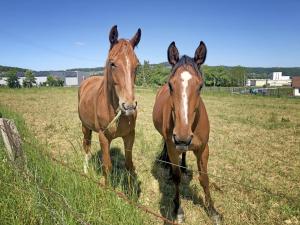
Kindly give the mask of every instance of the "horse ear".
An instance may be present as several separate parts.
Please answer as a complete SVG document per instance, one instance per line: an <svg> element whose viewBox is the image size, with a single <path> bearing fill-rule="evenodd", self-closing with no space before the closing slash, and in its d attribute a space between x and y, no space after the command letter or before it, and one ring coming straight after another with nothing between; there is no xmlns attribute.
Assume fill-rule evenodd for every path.
<svg viewBox="0 0 300 225"><path fill-rule="evenodd" d="M111 48L110 46L111 49L118 41L118 34L117 25L115 25L111 28L109 36L109 40L111 44Z"/></svg>
<svg viewBox="0 0 300 225"><path fill-rule="evenodd" d="M141 30L140 27L134 36L130 41L131 44L134 49L139 43L141 38Z"/></svg>
<svg viewBox="0 0 300 225"><path fill-rule="evenodd" d="M205 43L202 41L201 41L198 47L195 52L194 60L195 62L198 66L202 65L205 61L207 52L207 49Z"/></svg>
<svg viewBox="0 0 300 225"><path fill-rule="evenodd" d="M168 59L169 63L173 66L172 67L179 61L179 53L174 41L169 45L168 50Z"/></svg>

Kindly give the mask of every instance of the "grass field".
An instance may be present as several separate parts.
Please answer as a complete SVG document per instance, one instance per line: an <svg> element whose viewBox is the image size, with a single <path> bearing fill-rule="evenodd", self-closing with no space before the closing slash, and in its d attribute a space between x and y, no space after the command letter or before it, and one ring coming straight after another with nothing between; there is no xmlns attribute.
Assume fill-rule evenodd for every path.
<svg viewBox="0 0 300 225"><path fill-rule="evenodd" d="M235 96L227 94L213 94L206 92L203 96L207 109L211 126L209 171L212 185L211 189L216 208L224 215L224 224L300 224L300 99L276 98L253 96ZM46 146L46 151L67 162L74 167L82 170L83 158L81 145L82 133L77 111L77 88L42 88L40 89L24 89L18 90L0 89L0 105L23 116L28 127L42 146ZM152 123L152 109L156 92L150 89L137 89L137 97L139 108L136 131L136 138L133 151L133 158L138 176L138 183L141 191L138 201L167 217L171 218L172 200L174 191L172 183L166 178L168 174L154 162L161 149L161 138ZM210 221L202 206L203 191L196 179L198 175L194 172L191 177L184 177L181 190L182 205L186 215L186 224L209 224ZM125 190L123 183L118 174L123 173L124 159L123 145L120 139L116 139L111 145L111 152L116 173L112 184L116 189ZM97 135L93 134L93 140L92 151L94 155L89 172L91 176L102 179L98 159L100 147L97 141ZM187 161L189 168L196 170L195 157L188 152ZM145 217L145 224L161 224L161 221L153 220ZM108 203L104 203L93 210L105 210ZM76 198L81 199L87 198L79 192ZM91 188L91 194L96 195L97 189Z"/></svg>

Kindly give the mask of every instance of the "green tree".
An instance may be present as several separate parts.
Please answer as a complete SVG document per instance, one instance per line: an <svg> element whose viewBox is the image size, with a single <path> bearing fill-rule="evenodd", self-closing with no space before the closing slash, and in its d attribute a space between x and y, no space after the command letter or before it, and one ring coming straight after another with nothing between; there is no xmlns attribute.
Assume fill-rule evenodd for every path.
<svg viewBox="0 0 300 225"><path fill-rule="evenodd" d="M166 83L169 73L170 75L170 70L161 64L157 64L152 67L149 74L150 74L149 78L148 85L152 85L159 86L164 85L162 84Z"/></svg>
<svg viewBox="0 0 300 225"><path fill-rule="evenodd" d="M7 77L6 81L9 88L20 88L21 86L19 82L19 79L17 75L17 71L10 71L7 73Z"/></svg>
<svg viewBox="0 0 300 225"><path fill-rule="evenodd" d="M34 84L36 84L36 78L34 76L32 71L31 70L27 70L25 73L25 79L23 81L23 87L25 87L29 88L33 87Z"/></svg>
<svg viewBox="0 0 300 225"><path fill-rule="evenodd" d="M46 85L51 86L62 86L64 85L64 81L59 78L54 77L54 76L51 75L47 77Z"/></svg>
<svg viewBox="0 0 300 225"><path fill-rule="evenodd" d="M64 84L64 80L63 80L59 78L57 78L57 85L55 86L63 86Z"/></svg>
<svg viewBox="0 0 300 225"><path fill-rule="evenodd" d="M228 86L230 85L230 81L229 74L228 70L222 66L212 67L210 67L206 65L204 65L202 70L203 70L205 85L208 86Z"/></svg>
<svg viewBox="0 0 300 225"><path fill-rule="evenodd" d="M244 86L247 78L246 73L246 72L245 68L240 66L237 66L232 69L231 68L230 74L231 86Z"/></svg>

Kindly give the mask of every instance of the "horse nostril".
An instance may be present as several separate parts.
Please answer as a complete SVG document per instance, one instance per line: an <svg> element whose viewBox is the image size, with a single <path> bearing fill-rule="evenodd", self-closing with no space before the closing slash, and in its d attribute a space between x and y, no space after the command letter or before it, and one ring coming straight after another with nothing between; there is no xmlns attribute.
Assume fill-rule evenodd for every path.
<svg viewBox="0 0 300 225"><path fill-rule="evenodd" d="M186 144L189 145L190 145L192 141L193 135L192 135L187 139Z"/></svg>
<svg viewBox="0 0 300 225"><path fill-rule="evenodd" d="M124 110L135 110L137 106L137 104L133 105L135 104L130 104L122 103L122 106Z"/></svg>
<svg viewBox="0 0 300 225"><path fill-rule="evenodd" d="M189 136L186 140L179 140L177 136L174 134L173 135L173 140L175 145L186 145L186 146L190 145L192 141L193 135Z"/></svg>
<svg viewBox="0 0 300 225"><path fill-rule="evenodd" d="M173 134L173 139L175 144L180 144L180 142L177 137L176 134Z"/></svg>

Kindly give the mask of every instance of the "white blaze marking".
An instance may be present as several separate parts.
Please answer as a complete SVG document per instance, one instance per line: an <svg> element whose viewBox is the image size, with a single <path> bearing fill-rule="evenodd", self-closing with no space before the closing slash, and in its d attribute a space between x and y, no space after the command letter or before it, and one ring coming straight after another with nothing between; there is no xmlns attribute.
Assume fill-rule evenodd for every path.
<svg viewBox="0 0 300 225"><path fill-rule="evenodd" d="M126 54L126 65L127 73L130 77L130 63L128 58Z"/></svg>
<svg viewBox="0 0 300 225"><path fill-rule="evenodd" d="M126 62L126 67L125 65L126 69L126 75L125 73L126 78L124 79L127 79L127 84L130 85L131 83L131 67L128 56L126 55L125 54ZM131 89L131 88L129 88L128 90L130 93Z"/></svg>
<svg viewBox="0 0 300 225"><path fill-rule="evenodd" d="M191 79L192 75L187 71L185 71L181 73L182 87L183 88L182 95L182 100L183 108L182 106L184 118L187 125L188 123L188 104L187 91L188 81Z"/></svg>

